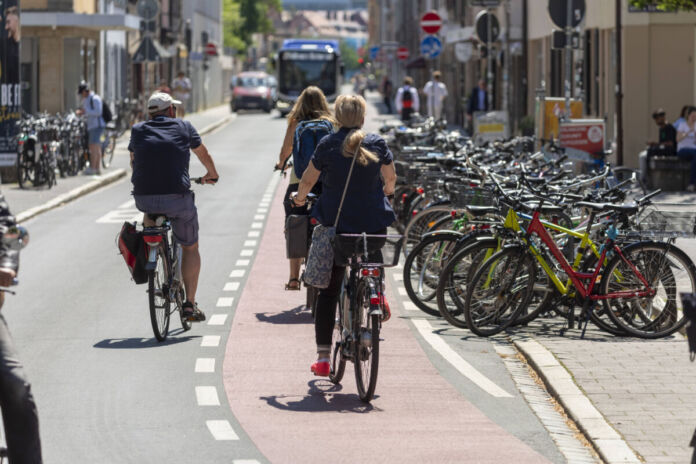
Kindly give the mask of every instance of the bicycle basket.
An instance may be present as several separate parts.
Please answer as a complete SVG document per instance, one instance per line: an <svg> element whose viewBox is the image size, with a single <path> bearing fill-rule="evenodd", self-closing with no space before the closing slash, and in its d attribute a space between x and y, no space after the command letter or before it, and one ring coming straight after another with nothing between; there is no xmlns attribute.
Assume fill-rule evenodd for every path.
<svg viewBox="0 0 696 464"><path fill-rule="evenodd" d="M455 207L462 208L469 206L494 206L497 204L495 196L493 192L487 189L479 187L456 186L454 187L450 187L451 197L453 203Z"/></svg>
<svg viewBox="0 0 696 464"><path fill-rule="evenodd" d="M637 219L636 231L644 235L666 236L679 237L696 237L696 212L684 211L674 211L650 210Z"/></svg>

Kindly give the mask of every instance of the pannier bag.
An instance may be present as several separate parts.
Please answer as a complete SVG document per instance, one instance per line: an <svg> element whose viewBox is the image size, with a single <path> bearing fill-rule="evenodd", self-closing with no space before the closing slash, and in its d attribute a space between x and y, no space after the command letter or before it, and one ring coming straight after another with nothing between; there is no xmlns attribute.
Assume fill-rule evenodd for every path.
<svg viewBox="0 0 696 464"><path fill-rule="evenodd" d="M136 284L142 284L148 282L148 276L145 267L147 259L147 252L142 233L136 230L135 223L124 222L118 237L118 248L124 259L133 279Z"/></svg>
<svg viewBox="0 0 696 464"><path fill-rule="evenodd" d="M309 215L289 215L286 221L285 227L286 249L286 254L288 259L293 259L306 258L307 256L309 240L308 241Z"/></svg>

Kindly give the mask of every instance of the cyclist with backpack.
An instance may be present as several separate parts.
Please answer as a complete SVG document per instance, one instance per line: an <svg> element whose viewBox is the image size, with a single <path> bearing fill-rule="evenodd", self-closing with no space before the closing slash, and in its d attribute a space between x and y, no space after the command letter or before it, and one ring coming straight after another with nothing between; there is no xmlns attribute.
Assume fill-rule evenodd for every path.
<svg viewBox="0 0 696 464"><path fill-rule="evenodd" d="M413 114L419 112L419 98L417 90L413 86L413 79L408 76L403 80L404 85L398 89L395 101L396 110L401 114L401 121L408 122Z"/></svg>
<svg viewBox="0 0 696 464"><path fill-rule="evenodd" d="M302 92L288 116L288 125L276 169L285 170L288 158L293 157L293 167L291 171L289 185L284 198L284 202L286 218L292 214L306 214L305 207L297 208L292 206L288 200L290 194L297 191L301 177L307 167L317 145L322 138L334 132L334 120L331 114L328 103L322 90L315 86L309 86ZM290 275L285 290L301 290L299 276L302 259L290 259ZM319 183L313 188L312 193L318 194L322 191Z"/></svg>
<svg viewBox="0 0 696 464"><path fill-rule="evenodd" d="M111 113L107 105L103 103L101 97L94 92L90 90L89 85L85 80L79 84L78 93L82 98L82 107L76 111L77 114L86 116L89 142L90 160L90 167L84 171L84 175L101 175L100 165L101 166L102 149L101 138L106 126L105 116L110 122L111 118Z"/></svg>

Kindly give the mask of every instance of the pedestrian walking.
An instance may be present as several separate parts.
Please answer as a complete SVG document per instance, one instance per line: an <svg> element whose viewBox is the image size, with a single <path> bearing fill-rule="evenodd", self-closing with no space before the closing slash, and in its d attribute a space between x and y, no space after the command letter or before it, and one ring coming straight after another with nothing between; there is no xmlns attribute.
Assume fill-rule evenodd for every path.
<svg viewBox="0 0 696 464"><path fill-rule="evenodd" d="M413 114L419 112L419 98L417 90L413 86L413 80L410 76L404 77L403 86L398 89L395 101L396 110L401 114L402 121L407 122L410 120Z"/></svg>
<svg viewBox="0 0 696 464"><path fill-rule="evenodd" d="M696 107L693 106L688 108L686 121L681 123L677 130L677 155L680 159L690 161L691 167L690 179L687 191L692 192L696 191Z"/></svg>
<svg viewBox="0 0 696 464"><path fill-rule="evenodd" d="M427 97L427 105L428 115L438 120L441 119L444 99L449 95L445 84L441 82L441 75L440 71L434 71L432 75L432 79L425 84L423 92Z"/></svg>
<svg viewBox="0 0 696 464"><path fill-rule="evenodd" d="M307 214L306 208L294 208L289 199L290 195L298 190L300 179L309 164L317 144L324 136L334 132L334 120L331 114L328 103L322 90L315 86L309 86L301 93L288 117L288 125L276 168L280 170L285 168L289 157L293 155L293 166L291 170L289 184L284 197L284 202L286 221L289 215ZM290 258L290 273L288 281L285 285L285 290L301 290L299 276L302 259ZM313 193L318 194L322 192L320 184L313 189Z"/></svg>
<svg viewBox="0 0 696 464"><path fill-rule="evenodd" d="M378 135L365 133L362 129L365 120L366 102L361 96L341 95L336 99L335 108L336 121L341 127L339 131L322 139L301 179L298 191L291 199L296 206L303 206L310 191L321 175L324 183L322 195L313 208L312 215L321 225L330 226L336 223L336 234L367 233L371 235L385 235L387 227L397 218L387 197L394 194L396 175L392 154L384 140ZM329 286L320 290L315 315L315 338L317 349L317 361L311 365L311 371L318 376L328 376L330 371L329 360L338 298L345 274L346 258L336 251ZM382 262L381 249L387 239L375 238L375 243L368 239L368 246L375 251L369 258L371 262ZM354 246L342 246L341 238L337 237L340 250L353 250ZM385 303L385 321L390 317L389 306Z"/></svg>
<svg viewBox="0 0 696 464"><path fill-rule="evenodd" d="M466 115L469 131L471 134L473 126L473 114L478 111L488 111L488 93L486 87L486 83L483 79L479 79L477 87L473 88L468 99L467 108L467 115Z"/></svg>
<svg viewBox="0 0 696 464"><path fill-rule="evenodd" d="M102 142L101 138L106 125L102 116L103 108L103 103L101 97L94 92L90 90L89 85L86 81L82 81L78 87L78 93L82 98L82 107L76 111L77 114L86 116L90 157L90 166L84 172L85 175L101 175Z"/></svg>
<svg viewBox="0 0 696 464"><path fill-rule="evenodd" d="M192 85L191 80L187 77L183 71L179 71L176 78L172 83L172 94L175 99L181 102L177 107L177 112L179 117L182 118L185 116L187 102L190 98L192 89Z"/></svg>
<svg viewBox="0 0 696 464"><path fill-rule="evenodd" d="M383 96L383 102L386 107L386 114L393 114L393 106L392 102L394 90L393 89L393 84L391 80L388 75L385 75L382 81L380 90Z"/></svg>

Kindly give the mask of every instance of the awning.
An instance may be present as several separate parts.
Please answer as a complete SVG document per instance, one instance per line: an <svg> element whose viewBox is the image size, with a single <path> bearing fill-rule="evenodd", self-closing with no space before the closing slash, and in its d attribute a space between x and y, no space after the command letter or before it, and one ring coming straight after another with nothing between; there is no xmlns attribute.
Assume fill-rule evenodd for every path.
<svg viewBox="0 0 696 464"><path fill-rule="evenodd" d="M56 12L22 11L21 23L23 27L73 27L97 30L113 30L136 31L140 30L140 20L137 16L128 14L85 14Z"/></svg>
<svg viewBox="0 0 696 464"><path fill-rule="evenodd" d="M155 39L146 35L142 40L135 53L132 60L134 63L149 62L158 62L164 59L170 58L173 55L168 51Z"/></svg>

